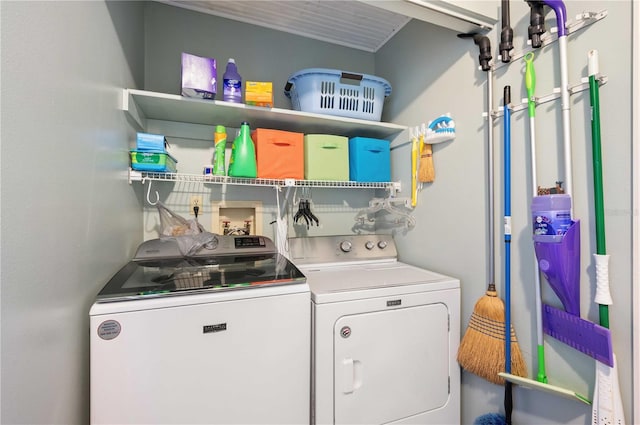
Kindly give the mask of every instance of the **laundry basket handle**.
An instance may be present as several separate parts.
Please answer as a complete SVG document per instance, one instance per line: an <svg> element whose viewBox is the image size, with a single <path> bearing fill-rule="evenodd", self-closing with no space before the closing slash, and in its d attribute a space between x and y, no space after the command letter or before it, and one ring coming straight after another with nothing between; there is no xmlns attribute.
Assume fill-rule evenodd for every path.
<svg viewBox="0 0 640 425"><path fill-rule="evenodd" d="M360 81L363 79L363 75L361 74L357 74L346 72L342 72L341 74L341 78L346 79L350 79Z"/></svg>

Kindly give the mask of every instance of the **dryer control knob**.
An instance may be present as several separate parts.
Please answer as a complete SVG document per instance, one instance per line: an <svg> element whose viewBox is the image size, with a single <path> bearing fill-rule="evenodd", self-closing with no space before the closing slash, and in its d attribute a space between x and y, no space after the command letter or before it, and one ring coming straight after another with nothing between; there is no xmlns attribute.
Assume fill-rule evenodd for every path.
<svg viewBox="0 0 640 425"><path fill-rule="evenodd" d="M385 249L387 246L388 245L386 241L382 240L378 242L378 247L381 249Z"/></svg>
<svg viewBox="0 0 640 425"><path fill-rule="evenodd" d="M374 248L375 244L371 241L367 241L365 244L365 248L368 250L372 250Z"/></svg>
<svg viewBox="0 0 640 425"><path fill-rule="evenodd" d="M340 243L340 248L343 252L347 252L351 251L352 247L352 243L349 241L344 241Z"/></svg>

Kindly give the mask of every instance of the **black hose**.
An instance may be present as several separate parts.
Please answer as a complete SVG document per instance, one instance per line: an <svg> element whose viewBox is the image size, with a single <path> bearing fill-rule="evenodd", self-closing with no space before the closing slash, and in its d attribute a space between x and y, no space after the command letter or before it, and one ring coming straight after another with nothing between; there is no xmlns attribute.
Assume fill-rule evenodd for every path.
<svg viewBox="0 0 640 425"><path fill-rule="evenodd" d="M513 30L510 26L510 21L509 0L502 0L502 4L501 8L502 12L502 22L501 41L499 47L502 62L506 63L510 62L511 58L509 53L513 48Z"/></svg>
<svg viewBox="0 0 640 425"><path fill-rule="evenodd" d="M488 37L480 35L474 35L473 39L475 44L479 47L479 62L481 67L484 72L490 70L490 62L492 58L490 41Z"/></svg>
<svg viewBox="0 0 640 425"><path fill-rule="evenodd" d="M486 36L479 34L458 34L458 38L473 38L474 42L479 48L479 63L483 71L488 71L491 69L490 62L492 58L490 39Z"/></svg>
<svg viewBox="0 0 640 425"><path fill-rule="evenodd" d="M530 24L528 28L528 35L533 48L538 48L542 46L541 36L546 31L545 26L544 4L543 1L537 0L526 0L530 8Z"/></svg>

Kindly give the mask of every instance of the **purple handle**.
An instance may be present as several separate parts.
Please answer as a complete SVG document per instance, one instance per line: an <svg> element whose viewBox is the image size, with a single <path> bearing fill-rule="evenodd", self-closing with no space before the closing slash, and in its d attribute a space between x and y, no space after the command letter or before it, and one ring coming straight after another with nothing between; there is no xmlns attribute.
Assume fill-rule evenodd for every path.
<svg viewBox="0 0 640 425"><path fill-rule="evenodd" d="M560 0L543 0L544 4L545 4L553 9L556 15L557 24L558 30L558 38L566 36L566 8L564 3Z"/></svg>

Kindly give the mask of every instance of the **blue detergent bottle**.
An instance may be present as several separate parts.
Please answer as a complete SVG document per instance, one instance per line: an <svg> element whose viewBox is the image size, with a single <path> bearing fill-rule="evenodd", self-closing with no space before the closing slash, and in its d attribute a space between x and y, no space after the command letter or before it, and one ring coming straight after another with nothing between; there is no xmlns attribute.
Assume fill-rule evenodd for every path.
<svg viewBox="0 0 640 425"><path fill-rule="evenodd" d="M223 75L223 100L229 102L242 103L242 79L237 69L237 66L234 58L229 58L226 67L226 69Z"/></svg>

